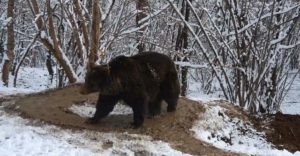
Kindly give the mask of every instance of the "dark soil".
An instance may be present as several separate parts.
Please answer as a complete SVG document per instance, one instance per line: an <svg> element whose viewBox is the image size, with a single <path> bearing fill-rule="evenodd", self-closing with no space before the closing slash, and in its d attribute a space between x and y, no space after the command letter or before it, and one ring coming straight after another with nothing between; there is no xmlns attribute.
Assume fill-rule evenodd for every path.
<svg viewBox="0 0 300 156"><path fill-rule="evenodd" d="M279 149L285 149L290 151L291 152L300 151L300 116L298 115L290 115L279 113L271 115L266 115L259 117L254 118L254 120L253 120L257 127L265 132L267 137L267 140L271 142Z"/></svg>

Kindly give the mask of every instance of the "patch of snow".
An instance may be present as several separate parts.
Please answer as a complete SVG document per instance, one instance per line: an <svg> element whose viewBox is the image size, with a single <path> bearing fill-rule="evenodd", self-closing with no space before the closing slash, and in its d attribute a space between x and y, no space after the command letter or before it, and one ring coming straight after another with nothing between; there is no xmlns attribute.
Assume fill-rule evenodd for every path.
<svg viewBox="0 0 300 156"><path fill-rule="evenodd" d="M62 131L57 131L58 129L50 126L46 126L36 127L28 125L30 122L19 117L10 116L6 114L1 110L0 113L0 151L1 155L5 156L16 155L29 155L33 156L44 155L64 155L66 152L70 155L77 155L75 154L83 155L97 155L84 147L78 147L68 142L75 141L73 140L80 141L81 135L69 132L69 133Z"/></svg>
<svg viewBox="0 0 300 156"><path fill-rule="evenodd" d="M192 80L189 80L187 96L186 97L192 100L204 102L208 102L216 100L220 100L224 99L221 95L220 91L216 92L216 91L212 94L203 93L205 92L202 89L200 82L196 82ZM214 87L217 84L213 84Z"/></svg>
<svg viewBox="0 0 300 156"><path fill-rule="evenodd" d="M42 39L46 39L47 37L47 35L45 31L41 31L41 34L40 35Z"/></svg>
<svg viewBox="0 0 300 156"><path fill-rule="evenodd" d="M183 67L198 68L208 68L208 65L206 64L203 65L199 64L193 64L189 62L175 61L174 63L179 66Z"/></svg>
<svg viewBox="0 0 300 156"><path fill-rule="evenodd" d="M86 156L101 155L105 156L116 155L131 155L133 156L138 153L149 155L188 155L172 149L169 144L161 141L154 141L151 137L140 135L135 135L123 133L104 133L92 131L80 131L64 130L54 126L44 125L39 125L39 123L32 123L31 121L7 114L0 108L0 152L2 156L18 155L23 156L31 155L29 156L56 155L79 155Z"/></svg>
<svg viewBox="0 0 300 156"><path fill-rule="evenodd" d="M5 27L8 26L10 22L11 23L13 20L13 18L11 17L9 17L5 20L4 20L2 24L4 28Z"/></svg>
<svg viewBox="0 0 300 156"><path fill-rule="evenodd" d="M263 133L259 132L255 130L251 123L247 122L237 118L232 118L228 117L225 113L225 109L217 105L207 105L205 113L200 116L198 121L194 125L191 129L191 131L195 132L195 137L200 140L202 140L213 145L214 146L221 149L239 153L245 153L251 155L268 155L272 156L283 155L293 155L293 154L286 150L280 150L274 149L272 144L268 143L265 138ZM295 155L300 155L300 152L296 152Z"/></svg>
<svg viewBox="0 0 300 156"><path fill-rule="evenodd" d="M48 71L45 69L41 68L37 68L21 67L19 71L19 72L17 80L17 86L13 88L13 81L14 77L10 75L8 87L3 86L3 82L1 80L0 83L0 96L7 95L20 94L24 94L37 92L51 88L55 88L56 87L55 80L55 75L53 78L53 83L50 83ZM2 73L0 73L1 77Z"/></svg>
<svg viewBox="0 0 300 156"><path fill-rule="evenodd" d="M29 93L36 92L32 89L16 88L12 87L7 87L9 88L1 86L0 89L0 98L7 95L23 94L27 94Z"/></svg>
<svg viewBox="0 0 300 156"><path fill-rule="evenodd" d="M86 103L79 105L75 104L70 107L69 110L74 113L80 116L85 118L92 117L94 114L96 110L95 105L87 103ZM123 104L118 104L114 107L113 111L108 115L110 115L131 114L133 113L131 108L130 107Z"/></svg>
<svg viewBox="0 0 300 156"><path fill-rule="evenodd" d="M284 100L280 108L282 113L285 114L300 115L300 99L299 101L300 93L300 75L297 75L297 76L294 81Z"/></svg>
<svg viewBox="0 0 300 156"><path fill-rule="evenodd" d="M196 92L191 92L187 95L187 99L188 98L192 100L204 102L208 102L216 100L220 100L224 99L219 97L215 94L206 94L202 92L204 91L200 91Z"/></svg>

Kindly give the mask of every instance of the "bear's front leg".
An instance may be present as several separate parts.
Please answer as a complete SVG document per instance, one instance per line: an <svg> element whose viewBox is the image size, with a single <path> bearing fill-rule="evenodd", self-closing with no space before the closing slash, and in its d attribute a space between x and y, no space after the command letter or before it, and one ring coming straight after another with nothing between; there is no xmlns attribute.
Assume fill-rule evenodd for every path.
<svg viewBox="0 0 300 156"><path fill-rule="evenodd" d="M145 110L145 106L144 108L143 104L139 104L137 105L136 105L132 107L133 111L133 121L134 119L133 124L134 128L137 128L142 126L144 122Z"/></svg>
<svg viewBox="0 0 300 156"><path fill-rule="evenodd" d="M111 112L118 101L118 100L117 96L110 96L102 95L100 94L98 98L97 104L96 107L96 111L93 117L88 119L86 122L92 124L93 124L97 123L100 119L105 117Z"/></svg>
<svg viewBox="0 0 300 156"><path fill-rule="evenodd" d="M133 124L134 128L137 128L142 126L143 125L146 112L146 106L148 106L148 104L149 100L148 100L147 96L138 95L140 96L135 96L139 98L137 98L130 100L130 103L128 100L128 104L132 107L133 113Z"/></svg>

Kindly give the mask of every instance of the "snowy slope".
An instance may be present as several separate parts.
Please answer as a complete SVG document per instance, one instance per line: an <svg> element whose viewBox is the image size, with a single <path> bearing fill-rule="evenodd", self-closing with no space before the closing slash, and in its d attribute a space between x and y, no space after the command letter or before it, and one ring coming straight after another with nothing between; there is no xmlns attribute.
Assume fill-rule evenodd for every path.
<svg viewBox="0 0 300 156"><path fill-rule="evenodd" d="M9 87L3 87L3 83L4 82L0 81L0 97L4 95L19 94L26 94L35 92L39 92L39 91L51 88L53 88L56 86L55 82L55 76L52 84L51 84L49 79L49 75L46 69L39 68L35 68L21 67L19 71L16 89L13 85L13 76L10 75L9 83Z"/></svg>
<svg viewBox="0 0 300 156"><path fill-rule="evenodd" d="M191 129L195 134L195 137L200 140L204 141L218 148L223 149L229 151L240 153L244 153L249 155L284 156L288 156L293 155L300 156L300 151L295 153L291 153L286 150L278 150L274 148L272 144L266 141L263 133L256 131L252 124L244 121L237 118L229 118L226 114L224 108L217 105L211 101L222 99L220 93L210 94L208 95L203 92L198 84L192 81L189 81L189 86L188 97L193 100L205 102L207 104L213 104L206 106L206 112L200 116L198 121L194 125ZM293 84L291 89L288 93L286 98L282 104L281 109L284 114L300 114L300 76L298 76Z"/></svg>
<svg viewBox="0 0 300 156"><path fill-rule="evenodd" d="M192 128L191 131L195 132L195 137L208 143L218 148L223 149L229 151L240 153L244 153L250 155L255 155L278 156L289 156L293 155L300 156L300 151L293 154L286 150L279 150L275 149L271 143L267 142L265 138L263 133L256 131L252 124L244 121L238 118L232 118L228 117L225 113L226 109L211 102L212 105L207 105L205 113L200 116L199 119Z"/></svg>
<svg viewBox="0 0 300 156"><path fill-rule="evenodd" d="M112 155L134 155L134 153L142 153L156 155L186 155L179 151L174 150L167 143L160 141L154 141L151 137L139 135L131 135L124 133L104 133L89 131L82 131L78 132L69 130L64 130L57 127L38 123L33 123L30 121L14 116L8 115L0 109L0 150L1 156L21 155L28 156L39 156L43 155L47 156L67 155L73 156L78 155L82 156L105 155L109 156Z"/></svg>

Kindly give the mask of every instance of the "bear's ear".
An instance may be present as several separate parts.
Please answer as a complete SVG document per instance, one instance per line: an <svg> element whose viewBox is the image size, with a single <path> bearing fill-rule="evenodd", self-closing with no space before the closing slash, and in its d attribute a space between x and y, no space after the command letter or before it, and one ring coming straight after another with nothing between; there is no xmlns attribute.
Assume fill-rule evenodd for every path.
<svg viewBox="0 0 300 156"><path fill-rule="evenodd" d="M101 65L98 65L94 63L89 63L87 69L88 72L91 72L96 71L102 68Z"/></svg>
<svg viewBox="0 0 300 156"><path fill-rule="evenodd" d="M89 74L90 72L93 76L95 74L98 75L109 75L110 70L108 65L101 65L93 64L95 65L91 65L88 71Z"/></svg>
<svg viewBox="0 0 300 156"><path fill-rule="evenodd" d="M89 69L91 69L99 67L101 65L98 65L94 63L89 63L88 66Z"/></svg>

